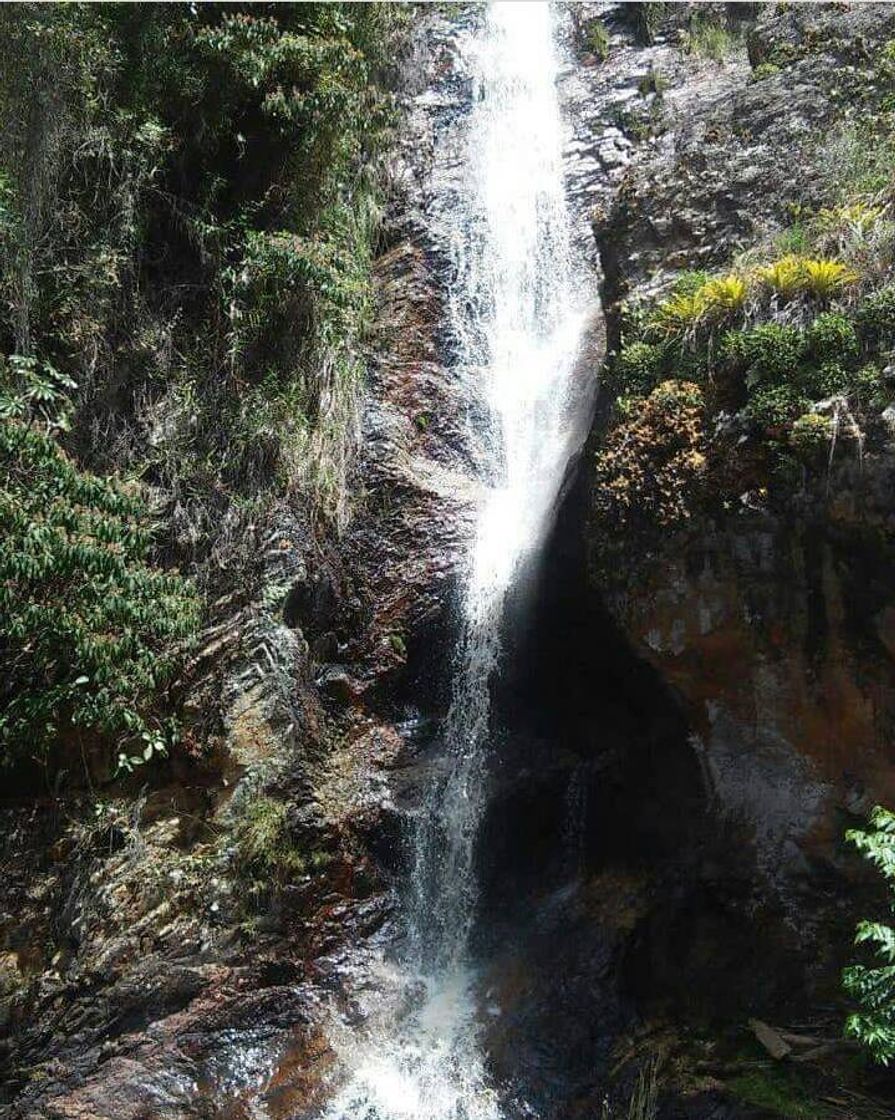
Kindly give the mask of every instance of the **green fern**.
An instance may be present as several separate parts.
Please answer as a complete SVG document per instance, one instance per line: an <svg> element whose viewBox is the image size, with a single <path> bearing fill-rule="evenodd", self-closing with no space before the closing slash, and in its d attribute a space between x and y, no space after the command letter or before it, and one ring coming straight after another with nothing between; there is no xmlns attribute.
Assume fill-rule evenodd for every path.
<svg viewBox="0 0 895 1120"><path fill-rule="evenodd" d="M845 1029L847 1035L859 1041L874 1061L887 1066L895 1057L895 929L880 922L861 920L856 927L855 944L867 946L876 960L870 965L855 963L845 968L842 979L844 989L857 1008L847 1019ZM883 875L891 891L890 908L895 915L895 814L878 805L871 813L869 830L848 830L846 837Z"/></svg>

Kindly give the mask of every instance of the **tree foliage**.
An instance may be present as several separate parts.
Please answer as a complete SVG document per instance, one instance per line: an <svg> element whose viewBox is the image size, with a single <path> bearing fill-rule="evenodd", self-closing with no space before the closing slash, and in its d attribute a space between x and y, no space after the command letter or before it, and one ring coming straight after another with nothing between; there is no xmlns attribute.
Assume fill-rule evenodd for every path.
<svg viewBox="0 0 895 1120"><path fill-rule="evenodd" d="M185 524L173 533L196 560L214 551L215 531L262 491L297 483L316 494L325 515L337 507L357 382L357 338L364 325L377 199L375 159L391 116L381 78L390 64L391 35L401 9L381 4L76 4L19 4L0 10L0 92L4 110L0 132L0 353L35 355L70 373L78 383L70 444L94 469L145 469ZM272 412L296 417L278 433L254 423ZM240 398L263 387L264 407L245 409ZM250 450L256 439L268 445L260 461Z"/></svg>
<svg viewBox="0 0 895 1120"><path fill-rule="evenodd" d="M152 712L155 694L175 670L179 643L191 634L197 619L197 601L186 580L153 567L147 562L152 536L147 508L137 489L80 471L60 446L52 430L64 422L62 391L72 383L50 367L40 368L34 360L16 358L7 361L0 383L0 562L0 761L8 762L27 754L44 754L67 733L100 735L119 743L119 765L129 768L165 751L169 732Z"/></svg>
<svg viewBox="0 0 895 1120"><path fill-rule="evenodd" d="M275 504L296 493L324 520L338 521L358 395L360 338L366 322L378 200L376 157L389 126L391 107L385 85L402 8L383 4L21 4L0 8L0 507L0 735L7 758L26 751L47 753L68 736L98 736L127 762L162 749L167 731L162 691L200 614L195 586L212 601L235 591L250 596L259 551L254 536Z"/></svg>

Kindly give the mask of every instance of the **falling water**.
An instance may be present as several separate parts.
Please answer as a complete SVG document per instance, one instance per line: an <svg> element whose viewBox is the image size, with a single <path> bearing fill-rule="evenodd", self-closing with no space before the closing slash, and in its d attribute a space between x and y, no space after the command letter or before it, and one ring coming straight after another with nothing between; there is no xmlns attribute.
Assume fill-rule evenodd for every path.
<svg viewBox="0 0 895 1120"><path fill-rule="evenodd" d="M497 1094L488 1085L480 1047L469 940L476 912L475 844L486 800L491 714L490 686L499 661L505 600L520 566L542 545L569 460L581 439L582 392L575 368L592 287L575 257L563 181L562 133L551 9L547 4L498 2L489 6L483 25L469 46L474 82L463 204L452 209L453 280L447 297L456 374L484 401L486 420L475 434L481 450L485 486L462 599L463 627L457 653L452 702L442 732L445 766L423 805L413 839L414 865L406 905L407 949L398 964L380 964L401 994L396 1006L377 996L377 1010L366 1021L366 1040L348 1039L342 1048L353 1074L326 1114L333 1120L497 1120L501 1115Z"/></svg>

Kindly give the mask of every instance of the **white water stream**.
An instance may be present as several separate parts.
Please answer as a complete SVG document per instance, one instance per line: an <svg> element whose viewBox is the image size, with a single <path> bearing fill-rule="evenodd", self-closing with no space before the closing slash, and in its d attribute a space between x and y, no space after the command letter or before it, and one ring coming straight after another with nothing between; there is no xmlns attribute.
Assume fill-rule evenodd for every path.
<svg viewBox="0 0 895 1120"><path fill-rule="evenodd" d="M442 734L446 766L430 790L413 836L414 867L405 907L408 946L400 962L378 962L379 975L367 977L368 1004L362 1026L337 1030L334 1041L349 1075L324 1115L332 1120L497 1120L502 1115L497 1091L489 1085L479 1040L478 1011L468 944L478 905L474 850L486 800L491 714L490 686L499 661L505 601L520 567L543 543L568 463L582 441L582 391L576 380L576 364L587 314L596 300L588 273L575 261L562 164L563 132L557 89L558 63L551 8L544 2L496 2L467 46L474 84L462 202L452 217L453 283L448 294L450 332L456 348L456 375L465 378L486 403L484 430L476 433L487 475L462 600L463 629L457 652L452 701Z"/></svg>

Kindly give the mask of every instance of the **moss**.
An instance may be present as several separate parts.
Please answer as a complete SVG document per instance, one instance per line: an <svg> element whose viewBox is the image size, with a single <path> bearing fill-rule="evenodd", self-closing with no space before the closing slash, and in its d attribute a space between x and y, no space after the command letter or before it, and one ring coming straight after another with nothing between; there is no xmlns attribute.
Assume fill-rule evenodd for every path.
<svg viewBox="0 0 895 1120"><path fill-rule="evenodd" d="M752 81L756 82L764 80L779 73L781 69L779 65L773 62L765 61L754 68L752 75Z"/></svg>
<svg viewBox="0 0 895 1120"><path fill-rule="evenodd" d="M745 1104L766 1110L775 1116L790 1120L826 1120L834 1115L831 1109L817 1098L812 1088L791 1067L771 1066L765 1069L745 1073L734 1079L729 1086L730 1093Z"/></svg>

